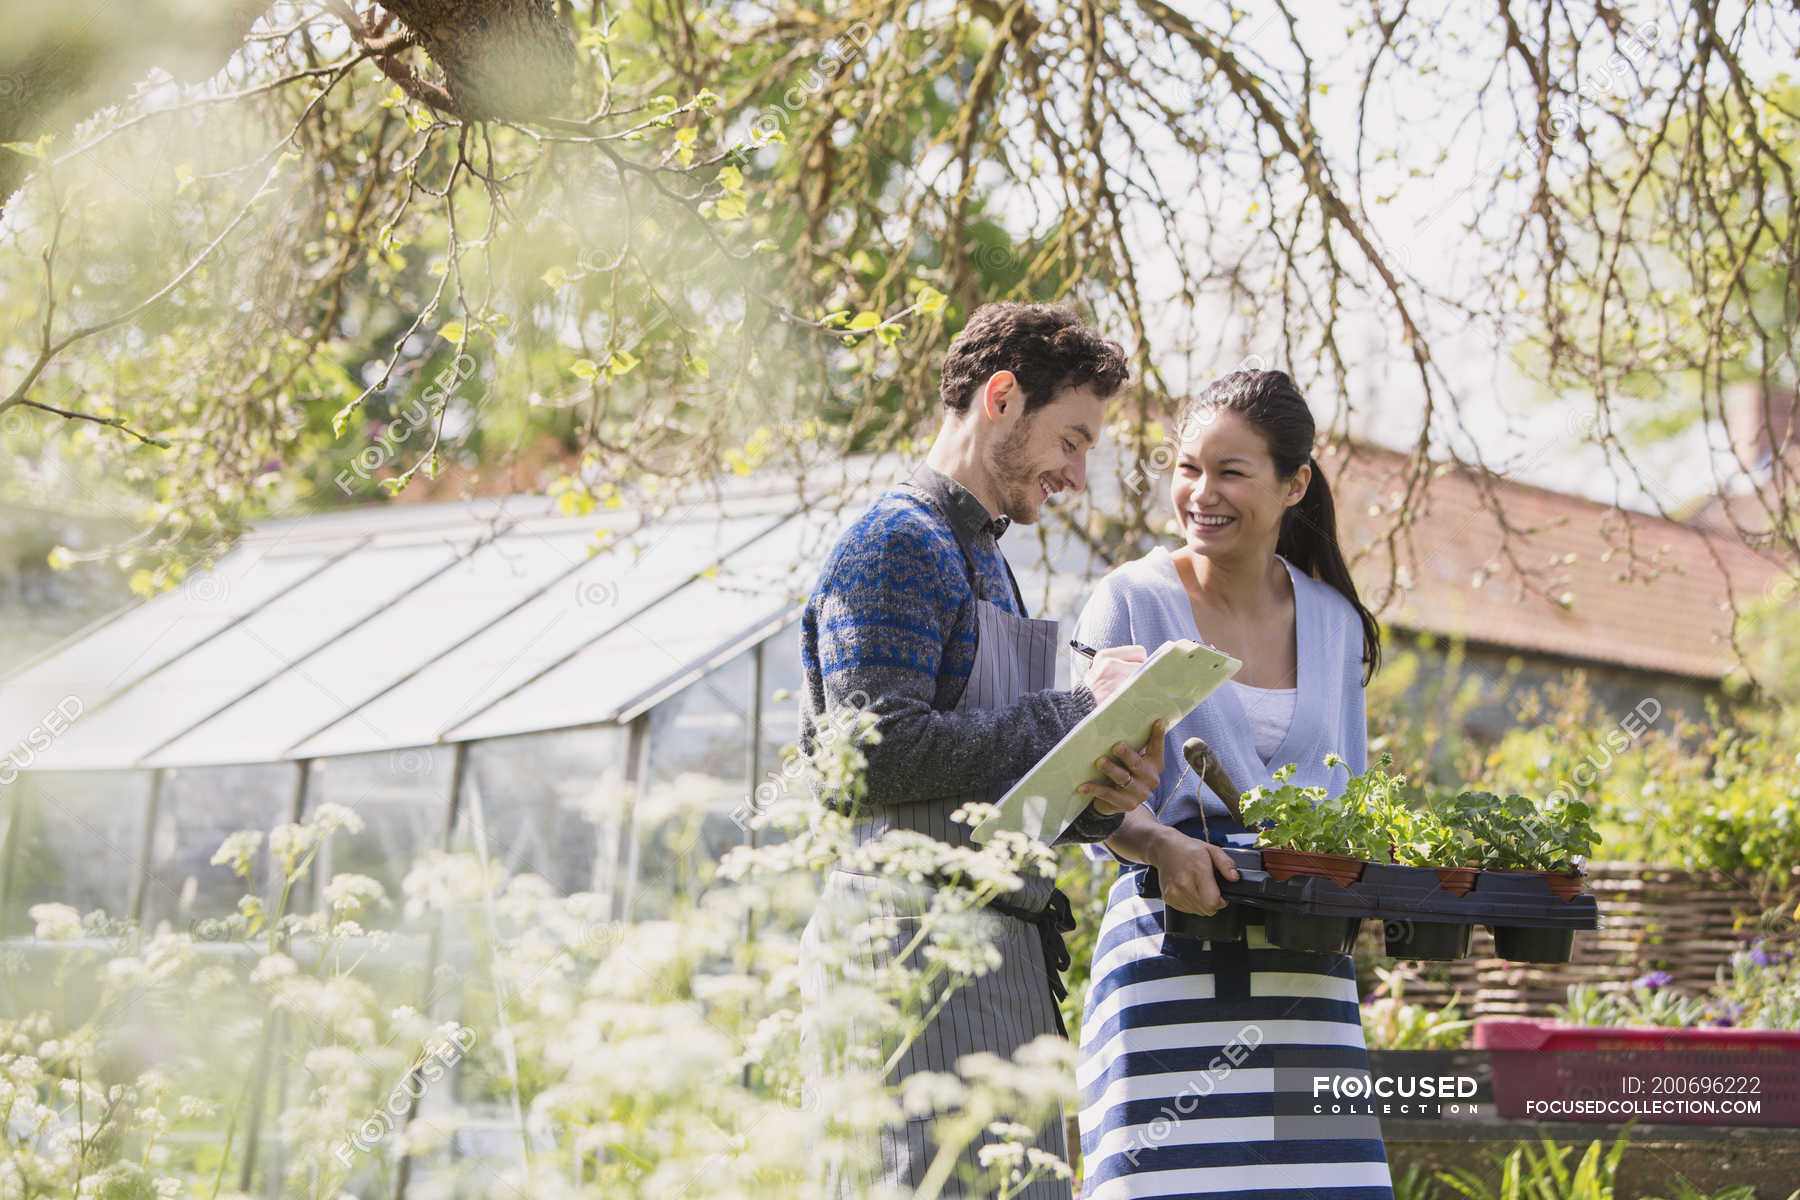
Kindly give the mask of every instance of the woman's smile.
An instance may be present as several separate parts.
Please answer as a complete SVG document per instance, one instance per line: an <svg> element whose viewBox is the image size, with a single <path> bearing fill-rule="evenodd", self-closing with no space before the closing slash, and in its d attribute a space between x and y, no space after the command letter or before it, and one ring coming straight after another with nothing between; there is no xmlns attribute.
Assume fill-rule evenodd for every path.
<svg viewBox="0 0 1800 1200"><path fill-rule="evenodd" d="M1211 514L1189 512L1189 524L1202 532L1216 532L1225 528L1236 520L1235 516L1227 514Z"/></svg>

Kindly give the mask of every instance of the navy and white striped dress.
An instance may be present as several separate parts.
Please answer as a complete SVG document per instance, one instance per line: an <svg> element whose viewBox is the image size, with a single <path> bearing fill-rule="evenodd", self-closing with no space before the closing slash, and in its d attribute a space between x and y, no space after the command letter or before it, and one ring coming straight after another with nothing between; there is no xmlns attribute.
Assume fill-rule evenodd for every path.
<svg viewBox="0 0 1800 1200"><path fill-rule="evenodd" d="M1284 951L1269 946L1260 925L1249 926L1244 943L1229 946L1162 938L1162 901L1138 894L1142 868L1128 863L1113 886L1096 950L1082 1024L1080 1068L1083 1200L1138 1200L1215 1195L1266 1200L1392 1200L1391 1182L1382 1140L1370 1121L1331 1123L1331 1129L1367 1136L1295 1136L1276 1119L1278 1078L1288 1097L1283 1113L1301 1112L1301 1079L1316 1071L1367 1071L1367 1058L1351 958ZM1250 721L1234 689L1222 688L1168 733L1163 781L1150 803L1162 821L1198 837L1204 801L1207 833L1214 841L1249 842L1218 800L1186 771L1179 750L1189 736L1204 737L1240 789L1266 784L1277 765L1296 763L1295 782L1341 791L1349 772L1322 766L1326 752L1335 751L1359 772L1366 764L1366 728L1360 672L1361 627L1352 608L1334 590L1288 566L1295 592L1298 693L1288 732L1266 760L1256 752ZM1201 639L1184 586L1166 550L1160 549L1107 575L1083 611L1075 636L1093 647L1138 644L1151 651L1173 638Z"/></svg>

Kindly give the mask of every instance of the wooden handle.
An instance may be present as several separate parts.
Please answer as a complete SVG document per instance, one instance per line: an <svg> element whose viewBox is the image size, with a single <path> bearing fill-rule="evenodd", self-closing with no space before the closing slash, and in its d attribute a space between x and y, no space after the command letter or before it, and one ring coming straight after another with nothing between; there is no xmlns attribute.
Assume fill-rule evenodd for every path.
<svg viewBox="0 0 1800 1200"><path fill-rule="evenodd" d="M1234 820L1243 825L1240 807L1240 792L1216 755L1202 738L1192 736L1184 744L1182 751L1185 759L1205 786L1214 791L1224 803Z"/></svg>

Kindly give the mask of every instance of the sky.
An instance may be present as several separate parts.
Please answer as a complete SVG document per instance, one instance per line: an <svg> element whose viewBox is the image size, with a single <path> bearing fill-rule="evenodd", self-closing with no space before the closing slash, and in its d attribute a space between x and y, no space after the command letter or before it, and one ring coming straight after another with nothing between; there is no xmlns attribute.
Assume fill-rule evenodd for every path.
<svg viewBox="0 0 1800 1200"><path fill-rule="evenodd" d="M1491 8L1451 4L1444 23L1459 36L1421 53L1441 68L1424 77L1398 70L1370 108L1365 162L1388 148L1394 158L1366 174L1366 224L1395 261L1435 292L1469 296L1484 266L1472 224L1498 233L1496 219L1521 203L1493 178L1508 156L1523 165L1534 152L1519 140L1503 77L1493 80L1485 103L1477 101L1481 69L1503 52ZM1516 367L1511 346L1496 343L1493 334L1419 300L1415 290L1408 301L1427 329L1436 367L1462 399L1460 429L1434 422L1434 442L1530 482L1642 509L1675 508L1736 470L1722 431L1699 428L1641 454L1653 495L1607 466L1602 452L1584 437L1592 418L1585 402L1554 399ZM1412 443L1424 410L1422 390L1391 313L1366 314L1360 331L1342 339L1352 354L1350 433L1392 446ZM1362 54L1333 54L1343 43L1341 8L1334 0L1302 0L1299 33L1314 61L1315 94L1312 112L1341 186L1354 143ZM1286 23L1271 5L1239 0L1247 14L1239 27L1244 56L1292 77L1298 60ZM1641 3L1621 6L1624 17L1640 34L1625 45L1633 68L1666 75L1677 30L1666 6ZM1572 85L1624 99L1625 61L1590 48ZM1153 292L1174 292L1182 264L1150 246L1157 230L1143 228L1146 249L1137 261ZM1746 68L1759 80L1794 71L1794 62L1765 46L1741 47ZM1245 348L1278 360L1273 332L1264 323ZM1168 309L1162 315L1161 336L1178 337L1187 314ZM1232 355L1220 363L1200 362L1198 373L1206 377L1237 365ZM1570 115L1592 129L1598 114L1584 102ZM1190 2L1177 7L1217 19L1217 6ZM1191 219L1206 219L1197 203Z"/></svg>

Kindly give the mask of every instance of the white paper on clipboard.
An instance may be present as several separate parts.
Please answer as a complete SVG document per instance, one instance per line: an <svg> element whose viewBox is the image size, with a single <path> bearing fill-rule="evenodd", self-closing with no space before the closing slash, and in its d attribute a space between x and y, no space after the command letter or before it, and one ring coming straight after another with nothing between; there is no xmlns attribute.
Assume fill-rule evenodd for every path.
<svg viewBox="0 0 1800 1200"><path fill-rule="evenodd" d="M1082 783L1104 778L1094 763L1120 741L1142 748L1158 716L1171 728L1242 667L1241 661L1189 639L1179 639L1161 645L1134 674L1126 685L1082 720L1000 799L997 812L974 829L972 839L980 845L1002 830L1024 832L1048 845L1086 808L1089 798L1073 790Z"/></svg>

